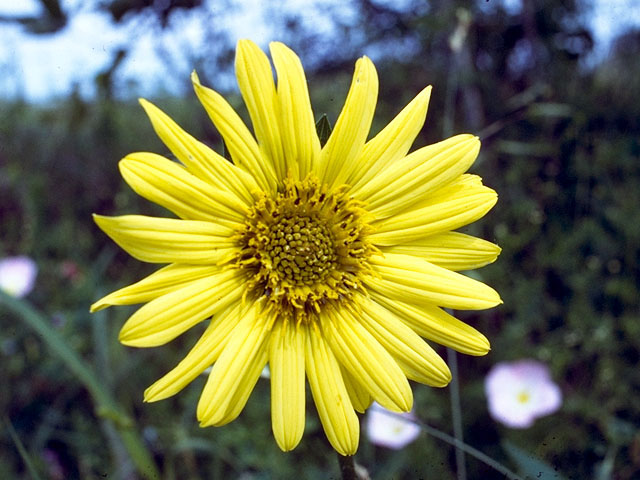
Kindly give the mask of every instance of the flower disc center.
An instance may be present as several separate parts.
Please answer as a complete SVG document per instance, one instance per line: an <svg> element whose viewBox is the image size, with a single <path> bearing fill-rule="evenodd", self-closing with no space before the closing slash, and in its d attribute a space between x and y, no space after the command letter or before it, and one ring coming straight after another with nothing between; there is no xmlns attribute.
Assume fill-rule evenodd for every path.
<svg viewBox="0 0 640 480"><path fill-rule="evenodd" d="M335 266L336 255L334 251L333 242L329 230L316 218L305 216L294 215L282 219L270 227L269 239L265 249L272 262L273 268L287 280L295 285L310 285L325 279L330 272Z"/></svg>
<svg viewBox="0 0 640 480"><path fill-rule="evenodd" d="M312 175L302 181L285 180L282 190L273 195L262 192L248 213L245 224L236 237L239 249L237 256L230 266L245 270L248 275L247 291L255 298L265 297L279 316L302 320L312 318L326 303L347 301L356 290L362 290L361 276L371 272L367 260L375 251L366 238L371 229L363 218L366 213L359 202L349 197L341 187L330 192Z"/></svg>

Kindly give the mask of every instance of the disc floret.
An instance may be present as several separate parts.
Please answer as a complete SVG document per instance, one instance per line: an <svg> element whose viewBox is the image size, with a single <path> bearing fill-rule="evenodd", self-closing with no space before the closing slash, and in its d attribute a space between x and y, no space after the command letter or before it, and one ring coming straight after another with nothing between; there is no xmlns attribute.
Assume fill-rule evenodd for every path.
<svg viewBox="0 0 640 480"><path fill-rule="evenodd" d="M237 239L240 251L234 265L250 272L249 294L256 297L267 297L272 308L276 308L282 316L303 320L320 311L322 305L328 302L340 302L350 297L354 289L363 288L359 277L370 270L367 260L375 248L365 239L371 230L366 221L366 212L362 207L362 203L348 196L343 187L331 192L313 176L302 181L286 180L282 191L273 196L261 193L247 216L247 220Z"/></svg>

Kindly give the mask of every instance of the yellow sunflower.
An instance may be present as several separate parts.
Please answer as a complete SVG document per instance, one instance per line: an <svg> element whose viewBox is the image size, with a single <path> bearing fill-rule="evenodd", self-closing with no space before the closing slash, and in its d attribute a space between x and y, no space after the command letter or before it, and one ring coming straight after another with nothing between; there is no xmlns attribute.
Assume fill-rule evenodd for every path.
<svg viewBox="0 0 640 480"><path fill-rule="evenodd" d="M172 211L179 219L128 215L113 217L95 216L96 223L121 247L140 261L168 264L143 280L105 296L90 308L93 312L111 305L146 303L124 324L119 338L126 346L151 347L165 344L204 320L211 319L204 333L182 361L145 391L145 401L152 402L173 396L213 364L196 411L201 426L221 426L237 418L266 364L270 366L272 429L280 449L290 451L301 441L305 423L305 377L329 442L342 456L355 454L359 440L359 421L355 411L362 412L374 401L393 411L409 412L413 399L408 379L433 386L444 387L452 378L446 364L421 337L472 355L487 354L490 344L482 334L441 309L486 309L502 302L496 291L455 271L477 268L495 260L500 250L495 244L453 231L482 217L496 204L497 193L482 185L480 177L465 173L477 156L481 144L475 135L459 135L406 154L424 124L431 88L427 87L381 131L367 142L378 93L376 68L366 56L358 60L346 102L324 147L318 138L303 68L297 55L281 42L269 44L278 82L276 87L268 57L253 43L243 39L237 44L236 76L253 125L254 135L220 94L201 85L196 74L192 76L195 92L223 138L232 163L188 134L152 103L141 101L159 137L181 163L147 152L129 154L119 164L124 179L138 194Z"/></svg>

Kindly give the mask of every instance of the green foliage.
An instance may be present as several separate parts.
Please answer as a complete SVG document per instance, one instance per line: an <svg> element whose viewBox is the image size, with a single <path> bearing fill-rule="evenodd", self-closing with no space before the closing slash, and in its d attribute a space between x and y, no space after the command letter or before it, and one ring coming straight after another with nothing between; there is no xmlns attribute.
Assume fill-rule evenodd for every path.
<svg viewBox="0 0 640 480"><path fill-rule="evenodd" d="M536 478L544 480L566 480L566 478L555 469L551 467L534 456L517 447L510 442L504 442L504 449L518 466L520 470L526 478Z"/></svg>
<svg viewBox="0 0 640 480"><path fill-rule="evenodd" d="M399 10L362 0L353 3L362 15L323 45L341 42L339 53L314 57L317 74L308 76L315 112L334 122L346 92L354 61L366 45L378 46L382 57L377 62L381 88L374 131L381 129L425 84L435 84L429 115L416 147L439 140L446 126L443 117L446 110L455 132L476 131L484 141L481 156L472 170L501 195L496 209L466 231L498 243L504 249L497 263L472 273L500 291L505 305L485 312L460 312L459 316L485 333L492 343L492 352L482 359L459 356L465 441L525 476L530 465L544 465L567 478L633 479L640 473L640 403L632 401L640 390L640 307L640 102L640 35L631 33L619 41L611 56L590 70L582 65L591 41L575 18L575 2L539 1L517 16L498 7L484 8L472 4L466 40L456 54L447 43L458 22L454 2L434 2L427 13L416 1ZM44 314L63 341L97 373L99 383L133 419L164 478L326 478L339 473L310 401L304 440L292 455L280 453L270 433L268 382L261 379L240 419L221 429L199 429L194 415L204 377L167 401L143 405L142 390L179 362L202 329L197 328L162 348L136 351L117 344L117 331L134 309L121 307L90 317L88 305L105 293L147 275L153 268L130 258L111 243L92 223L90 214L167 214L134 194L120 179L116 162L130 151L144 150L167 154L137 103L103 99L89 102L73 96L54 105L34 106L17 101L0 105L0 256L27 254L37 261L41 272L29 302ZM82 381L47 349L47 343L17 315L0 305L0 408L10 420L17 435L0 434L0 478L28 478L28 468L35 468L46 478L131 478L134 466L109 412L98 409ZM482 381L491 364L528 357L548 363L565 396L561 411L522 431L505 429L488 416ZM356 459L376 478L455 478L455 458L449 446L425 434L399 453L372 446L364 434ZM222 142L195 99L159 99L155 102L189 132L222 152ZM416 416L441 430L450 432L451 418L448 391L415 386ZM493 469L467 456L468 478L500 478ZM304 34L289 42L300 52L310 51ZM414 49L400 49L402 38Z"/></svg>
<svg viewBox="0 0 640 480"><path fill-rule="evenodd" d="M323 114L320 118L316 123L316 128L317 132L320 142L321 146L324 146L331 134L332 128L330 124L326 114Z"/></svg>

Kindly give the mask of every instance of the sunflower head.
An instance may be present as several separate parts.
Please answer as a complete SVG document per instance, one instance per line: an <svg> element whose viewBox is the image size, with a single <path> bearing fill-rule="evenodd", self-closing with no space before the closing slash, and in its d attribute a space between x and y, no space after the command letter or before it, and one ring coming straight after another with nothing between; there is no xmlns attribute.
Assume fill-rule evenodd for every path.
<svg viewBox="0 0 640 480"><path fill-rule="evenodd" d="M346 195L343 188L329 193L326 186L322 186L316 177L311 175L301 182L285 178L282 190L273 197L262 194L247 216L247 221L237 237L239 249L235 263L237 267L248 272L251 277L246 292L254 298L265 297L278 317L306 321L320 313L323 305L351 298L352 292L362 288L361 275L371 270L366 259L375 251L366 238L371 229L364 220L367 211L362 208L362 203Z"/></svg>
<svg viewBox="0 0 640 480"><path fill-rule="evenodd" d="M177 219L131 215L116 217L94 216L99 226L124 249L142 261L166 264L155 273L94 303L92 312L111 305L144 304L124 325L119 336L124 345L147 347L165 344L205 320L209 323L185 359L145 391L145 401L158 401L178 392L212 365L196 412L202 426L224 425L239 416L265 365L270 365L272 428L280 448L291 451L301 440L305 422L306 378L330 444L342 455L355 454L360 436L356 411L364 412L373 400L393 411L410 411L413 399L408 379L434 386L445 386L452 377L446 365L424 338L472 355L487 354L490 344L481 333L447 313L444 309L486 309L502 302L497 293L487 285L457 273L494 262L500 250L495 244L453 231L480 218L496 203L497 195L476 176L465 173L479 153L479 139L462 134L408 153L424 122L431 89L427 86L379 134L368 140L379 83L374 65L366 56L358 60L345 104L325 144L320 145L301 61L289 48L278 42L269 45L278 81L276 85L268 57L253 43L243 39L237 47L236 75L253 127L253 134L223 97L192 75L196 94L224 140L231 162L185 132L167 115L147 101L141 100L155 130L179 162L146 151L129 155L119 163L123 177L138 194L173 211Z"/></svg>

